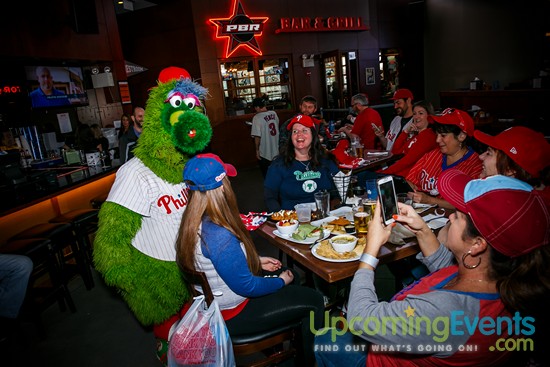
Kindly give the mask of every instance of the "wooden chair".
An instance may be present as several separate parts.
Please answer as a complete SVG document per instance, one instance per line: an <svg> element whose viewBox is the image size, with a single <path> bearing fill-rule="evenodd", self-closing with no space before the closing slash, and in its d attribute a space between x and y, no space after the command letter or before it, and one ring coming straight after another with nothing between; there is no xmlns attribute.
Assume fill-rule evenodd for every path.
<svg viewBox="0 0 550 367"><path fill-rule="evenodd" d="M303 355L300 347L301 343L301 321L295 321L270 330L248 335L231 336L235 358L238 366L255 367L269 366L292 358L296 358L296 365L303 365ZM214 297L206 276L203 272L191 271L185 270L184 274L189 286L191 294L198 297L201 293L197 291L193 285L200 285L203 291L206 300L209 305L213 301ZM246 357L241 359L241 362L238 357ZM259 357L254 359L253 355Z"/></svg>

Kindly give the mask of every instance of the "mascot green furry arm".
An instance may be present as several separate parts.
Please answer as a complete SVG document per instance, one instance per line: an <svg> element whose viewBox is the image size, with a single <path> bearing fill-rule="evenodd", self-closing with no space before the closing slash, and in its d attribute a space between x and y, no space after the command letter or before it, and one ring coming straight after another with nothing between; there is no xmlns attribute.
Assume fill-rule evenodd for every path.
<svg viewBox="0 0 550 367"><path fill-rule="evenodd" d="M135 157L120 167L106 202L102 206L99 215L99 225L94 244L94 260L96 269L102 274L107 284L117 288L139 321L144 325L161 324L179 312L185 302L190 296L175 260L175 244L180 220L187 203L187 192L182 176L184 165L189 158L204 149L211 139L212 129L201 101L206 97L207 90L191 80L189 74L182 68L170 67L160 72L158 86L150 91L145 111L143 129L134 152Z"/></svg>

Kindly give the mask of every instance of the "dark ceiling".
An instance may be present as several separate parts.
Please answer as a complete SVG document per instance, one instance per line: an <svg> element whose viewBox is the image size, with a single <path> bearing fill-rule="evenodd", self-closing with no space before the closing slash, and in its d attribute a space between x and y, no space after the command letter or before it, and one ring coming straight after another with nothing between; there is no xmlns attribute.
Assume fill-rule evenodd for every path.
<svg viewBox="0 0 550 367"><path fill-rule="evenodd" d="M133 11L137 11L148 8L153 6L160 5L174 0L113 0L114 5L116 14L122 14L127 13Z"/></svg>

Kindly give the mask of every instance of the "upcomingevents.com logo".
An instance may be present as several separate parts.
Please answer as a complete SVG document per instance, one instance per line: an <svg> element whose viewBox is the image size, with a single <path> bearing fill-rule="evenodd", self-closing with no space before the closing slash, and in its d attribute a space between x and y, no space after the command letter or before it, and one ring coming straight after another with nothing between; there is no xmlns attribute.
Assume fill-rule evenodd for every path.
<svg viewBox="0 0 550 367"><path fill-rule="evenodd" d="M328 310L325 314L323 328L316 330L313 325L313 314L310 318L310 331L317 335L323 335L330 332L332 342L336 341L337 337L349 332L357 336L366 335L418 335L422 334L431 335L435 344L423 345L405 345L377 346L380 351L394 352L410 352L414 350L421 352L449 351L449 348L455 348L459 350L477 351L478 345L469 345L453 346L445 343L450 336L472 335L477 332L487 336L496 335L507 336L496 340L495 345L489 347L489 351L534 351L534 341L529 337L535 333L534 317L523 317L517 312L512 316L503 316L495 318L489 316L472 318L465 316L463 311L453 311L450 316L444 316L432 318L414 316L415 310L409 306L404 312L406 317L362 318L358 317L351 319L349 323L344 317L331 317ZM314 347L319 350L328 350L331 346L319 346ZM350 350L357 347L349 346Z"/></svg>

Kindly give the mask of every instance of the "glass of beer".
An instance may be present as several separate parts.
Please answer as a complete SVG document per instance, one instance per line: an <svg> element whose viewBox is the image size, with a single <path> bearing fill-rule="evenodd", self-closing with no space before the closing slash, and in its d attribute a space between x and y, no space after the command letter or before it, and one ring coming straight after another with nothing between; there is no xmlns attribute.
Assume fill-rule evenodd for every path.
<svg viewBox="0 0 550 367"><path fill-rule="evenodd" d="M368 230L368 225L372 217L372 213L370 207L365 205L361 199L357 205L352 207L353 214L354 220L355 231L357 236L363 236L367 234Z"/></svg>
<svg viewBox="0 0 550 367"><path fill-rule="evenodd" d="M369 221L371 220L374 214L375 209L377 204L377 201L375 200L368 200L368 199L363 202L363 205L365 209L366 212L367 210L370 214L369 215Z"/></svg>
<svg viewBox="0 0 550 367"><path fill-rule="evenodd" d="M357 158L364 158L364 146L361 144L355 146L355 154Z"/></svg>

